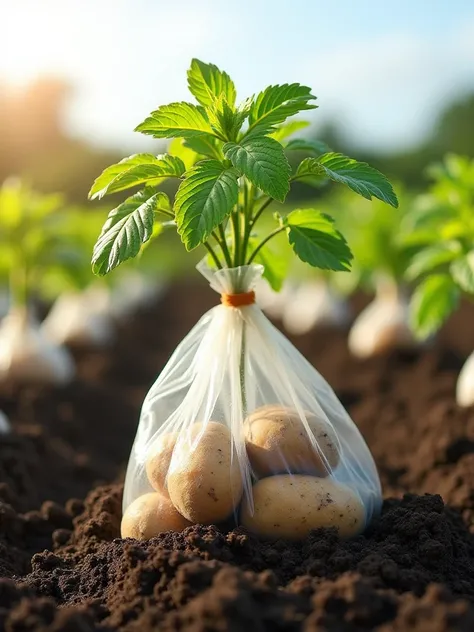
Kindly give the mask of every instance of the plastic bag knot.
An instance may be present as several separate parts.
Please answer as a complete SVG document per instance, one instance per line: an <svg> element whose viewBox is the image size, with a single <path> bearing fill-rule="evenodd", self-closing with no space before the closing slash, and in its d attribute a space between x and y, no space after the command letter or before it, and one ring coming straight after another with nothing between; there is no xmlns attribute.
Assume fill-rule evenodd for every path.
<svg viewBox="0 0 474 632"><path fill-rule="evenodd" d="M234 294L229 294L225 293L221 294L221 302L224 306L231 307L241 307L251 305L255 303L255 291L249 291L249 292Z"/></svg>

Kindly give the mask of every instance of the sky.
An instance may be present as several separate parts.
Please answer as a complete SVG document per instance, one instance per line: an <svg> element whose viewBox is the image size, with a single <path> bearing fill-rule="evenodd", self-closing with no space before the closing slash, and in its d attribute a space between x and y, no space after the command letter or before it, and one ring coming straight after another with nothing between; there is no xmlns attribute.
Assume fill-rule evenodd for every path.
<svg viewBox="0 0 474 632"><path fill-rule="evenodd" d="M241 100L271 84L299 82L311 87L320 107L312 114L315 124L336 120L352 142L380 150L401 149L417 143L429 131L438 110L458 96L474 89L474 2L468 0L339 0L332 2L316 0L181 0L173 2L158 0L0 0L0 22L3 27L0 42L0 81L19 88L42 75L65 77L74 87L65 115L65 124L72 135L84 137L95 144L136 151L146 148L150 140L132 131L159 104L188 99L186 71L193 56L217 64L233 77Z"/></svg>

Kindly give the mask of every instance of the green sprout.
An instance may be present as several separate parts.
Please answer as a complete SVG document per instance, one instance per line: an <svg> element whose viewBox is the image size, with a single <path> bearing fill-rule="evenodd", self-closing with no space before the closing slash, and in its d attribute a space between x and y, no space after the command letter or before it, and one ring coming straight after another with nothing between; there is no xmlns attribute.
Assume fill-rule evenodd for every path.
<svg viewBox="0 0 474 632"><path fill-rule="evenodd" d="M92 260L93 271L100 277L139 254L144 244L156 238L165 230L176 229L187 251L202 245L216 268L243 266L255 262L264 263L266 276L273 287L280 287L283 273L279 267L278 250L269 243L280 235L284 235L296 256L304 262L324 270L347 271L351 266L352 254L344 237L336 228L332 217L313 208L296 209L284 215L274 213L271 227L262 232L260 220L271 204L283 203L293 183L304 182L318 186L325 181L339 182L367 199L377 198L397 208L397 198L388 180L376 169L341 154L329 152L324 144L303 139L288 139L294 132L306 126L307 122L286 120L298 113L316 108L310 88L295 83L272 86L236 105L236 89L229 75L213 65L194 59L188 72L188 87L198 103L179 102L161 106L150 114L135 130L158 139L172 139L168 153L156 156L148 153L132 155L109 167L95 181L90 192L90 199L99 199L106 195L138 187L141 188L110 212L94 248ZM285 152L303 149L312 153L292 172ZM164 179L175 178L179 185L173 204L159 187Z"/></svg>
<svg viewBox="0 0 474 632"><path fill-rule="evenodd" d="M409 235L405 242L417 247L417 251L406 271L406 279L417 284L411 300L411 326L419 339L426 339L438 330L457 307L463 294L470 296L474 295L474 160L454 155L448 155L443 163L430 168L429 173L435 181L428 194L419 197L417 205L409 215Z"/></svg>
<svg viewBox="0 0 474 632"><path fill-rule="evenodd" d="M10 294L13 307L26 307L31 296L42 285L45 275L58 268L69 267L76 255L73 243L67 238L65 230L68 220L63 197L59 194L40 194L32 190L27 184L16 178L7 179L0 189L0 241L1 245L0 268L9 279Z"/></svg>

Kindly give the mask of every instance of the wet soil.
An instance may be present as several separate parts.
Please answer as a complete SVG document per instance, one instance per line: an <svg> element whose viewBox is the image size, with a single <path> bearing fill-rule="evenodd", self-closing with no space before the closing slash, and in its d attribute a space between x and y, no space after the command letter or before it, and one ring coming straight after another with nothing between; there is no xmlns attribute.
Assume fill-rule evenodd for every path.
<svg viewBox="0 0 474 632"><path fill-rule="evenodd" d="M474 310L466 306L431 347L361 362L348 356L345 333L325 329L293 340L332 385L367 439L379 467L386 498L382 514L362 536L343 543L331 530L314 531L303 543L264 542L240 529L221 531L214 527L191 526L182 534L164 534L147 542L120 539L119 532L123 474L136 427L141 401L178 342L217 297L205 286L188 286L173 287L161 303L138 313L119 327L116 341L107 351L77 350L78 379L67 388L50 390L2 388L0 405L13 421L13 434L0 437L0 628L9 632L41 630L107 630L272 631L287 630L318 631L438 632L474 630L474 409L459 410L453 399L456 376L464 358L474 346Z"/></svg>

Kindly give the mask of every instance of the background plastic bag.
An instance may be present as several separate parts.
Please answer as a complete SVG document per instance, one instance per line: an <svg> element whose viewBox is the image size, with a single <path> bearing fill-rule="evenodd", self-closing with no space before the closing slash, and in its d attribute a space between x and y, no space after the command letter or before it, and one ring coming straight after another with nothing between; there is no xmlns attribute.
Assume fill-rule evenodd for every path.
<svg viewBox="0 0 474 632"><path fill-rule="evenodd" d="M263 536L303 538L312 528L334 526L342 536L351 536L361 531L381 504L380 483L372 457L358 430L326 381L270 322L255 303L235 308L222 304L208 311L179 345L145 399L127 471L124 494L122 535L145 539L168 529L181 529L191 523L219 523L231 518ZM215 271L201 263L198 267L216 291L224 296L251 292L264 271L261 265L253 265Z"/></svg>

